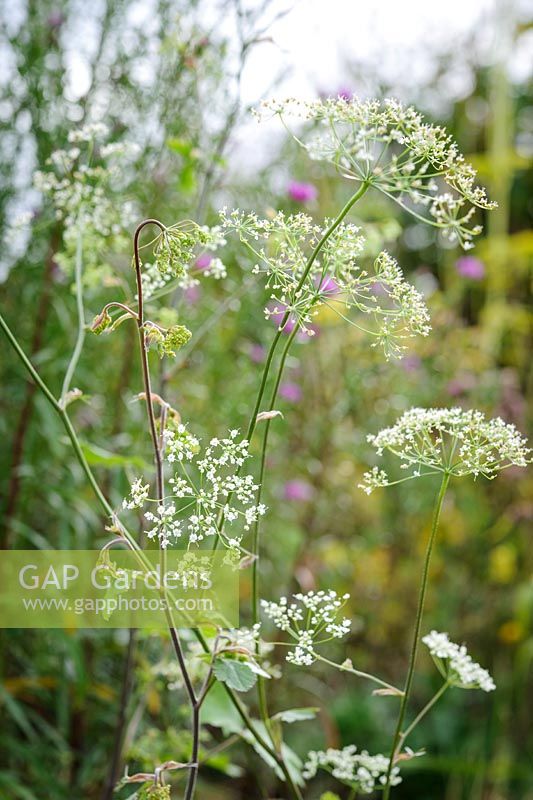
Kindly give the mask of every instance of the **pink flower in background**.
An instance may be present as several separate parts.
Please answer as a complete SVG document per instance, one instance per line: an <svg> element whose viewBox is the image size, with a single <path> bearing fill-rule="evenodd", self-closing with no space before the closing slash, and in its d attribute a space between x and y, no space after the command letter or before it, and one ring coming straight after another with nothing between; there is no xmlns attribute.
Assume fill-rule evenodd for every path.
<svg viewBox="0 0 533 800"><path fill-rule="evenodd" d="M295 180L290 180L287 191L289 197L296 202L304 204L312 202L318 197L318 190L313 184L305 182L299 182Z"/></svg>
<svg viewBox="0 0 533 800"><path fill-rule="evenodd" d="M349 88L345 87L340 87L337 92L337 97L338 97L347 101L350 101L353 97L353 93Z"/></svg>
<svg viewBox="0 0 533 800"><path fill-rule="evenodd" d="M283 307L277 306L270 308L269 319L273 322L279 327L283 320L286 312ZM288 335L293 331L296 325L296 321L290 317L289 317L283 329L283 332Z"/></svg>
<svg viewBox="0 0 533 800"><path fill-rule="evenodd" d="M314 493L314 489L311 484L304 480L300 479L294 479L284 484L284 498L289 501L302 502L306 502L313 498Z"/></svg>
<svg viewBox="0 0 533 800"><path fill-rule="evenodd" d="M195 305L200 299L201 295L201 290L196 284L185 289L183 294L185 299L187 303L191 305Z"/></svg>
<svg viewBox="0 0 533 800"><path fill-rule="evenodd" d="M447 392L450 396L455 397L465 394L473 390L476 386L476 377L471 373L465 372L461 372L449 381L446 387Z"/></svg>
<svg viewBox="0 0 533 800"><path fill-rule="evenodd" d="M465 256L458 259L455 264L456 270L461 276L475 281L479 281L483 279L485 275L485 266L482 261L472 256Z"/></svg>
<svg viewBox="0 0 533 800"><path fill-rule="evenodd" d="M265 349L262 345L258 344L252 344L249 350L249 355L252 362L256 363L260 363L264 361L265 357Z"/></svg>
<svg viewBox="0 0 533 800"><path fill-rule="evenodd" d="M65 18L61 10L57 9L57 10L52 11L48 17L47 22L48 26L53 29L57 29L61 27L65 22Z"/></svg>
<svg viewBox="0 0 533 800"><path fill-rule="evenodd" d="M206 269L210 266L213 260L213 256L209 253L203 253L196 258L195 264L196 268L201 270Z"/></svg>
<svg viewBox="0 0 533 800"><path fill-rule="evenodd" d="M335 280L331 276L326 276L317 284L320 291L324 294L330 294L328 295L339 293L339 287Z"/></svg>
<svg viewBox="0 0 533 800"><path fill-rule="evenodd" d="M422 364L421 359L416 355L411 354L404 357L399 363L406 373L412 373L418 371Z"/></svg>
<svg viewBox="0 0 533 800"><path fill-rule="evenodd" d="M289 402L296 403L300 402L302 398L302 390L298 383L288 381L281 384L279 391L280 397Z"/></svg>

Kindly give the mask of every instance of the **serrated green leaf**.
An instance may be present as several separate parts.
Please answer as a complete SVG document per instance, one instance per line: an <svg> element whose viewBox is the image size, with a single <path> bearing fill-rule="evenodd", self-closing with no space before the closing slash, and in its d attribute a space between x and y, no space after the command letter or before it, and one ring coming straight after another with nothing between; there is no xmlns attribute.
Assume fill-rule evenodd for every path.
<svg viewBox="0 0 533 800"><path fill-rule="evenodd" d="M241 692L245 692L252 688L257 680L256 674L251 670L246 662L229 658L217 658L215 661L213 671L218 680L226 684L228 687Z"/></svg>

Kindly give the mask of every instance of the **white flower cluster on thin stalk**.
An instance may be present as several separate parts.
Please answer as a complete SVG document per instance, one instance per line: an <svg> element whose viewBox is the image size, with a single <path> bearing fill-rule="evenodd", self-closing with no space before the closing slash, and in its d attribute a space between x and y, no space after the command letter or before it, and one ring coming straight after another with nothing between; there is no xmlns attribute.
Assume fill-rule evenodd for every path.
<svg viewBox="0 0 533 800"><path fill-rule="evenodd" d="M131 485L129 497L123 499L123 508L126 510L131 510L143 507L149 496L150 487L149 484L143 484L141 478L136 478Z"/></svg>
<svg viewBox="0 0 533 800"><path fill-rule="evenodd" d="M350 632L351 622L346 618L339 618L339 613L349 598L348 593L340 596L333 590L316 592L312 591L306 594L299 593L292 596L295 602L291 602L285 597L281 597L279 602L261 601L264 614L271 620L277 628L287 633L295 642L294 648L290 650L285 658L289 663L307 666L313 664L317 657L315 648L332 640L346 636Z"/></svg>
<svg viewBox="0 0 533 800"><path fill-rule="evenodd" d="M308 152L311 158L331 162L343 176L378 189L420 220L436 227L452 242L459 242L464 249L472 248L472 238L481 232L481 226L472 222L477 208L491 210L497 206L488 200L485 190L476 184L476 170L468 163L444 128L430 124L412 107L406 107L395 99L375 100L344 99L340 97L306 102L294 99L266 101L257 116L278 115L286 125L286 117L317 123L310 137L304 132L295 138Z"/></svg>
<svg viewBox="0 0 533 800"><path fill-rule="evenodd" d="M456 644L450 641L447 633L438 632L434 630L429 634L423 637L422 641L428 648L440 672L451 686L466 689L480 689L489 693L497 688L489 672L474 661L468 653L465 646Z"/></svg>
<svg viewBox="0 0 533 800"><path fill-rule="evenodd" d="M228 437L221 439L213 438L202 453L200 440L187 430L186 426L180 423L173 429L165 431L165 460L175 471L173 477L168 480L173 494L160 503L147 497L147 487L143 486L141 479L137 479L132 485L129 497L123 501L124 508L138 508L149 502L156 503L155 511L144 511L144 518L154 525L145 532L149 539L157 539L163 549L174 543L184 546L197 545L207 538L220 537L221 542L232 550L239 551L244 533L266 512L266 505L254 502L258 487L252 475L240 475L240 469L249 456L248 441L239 439L239 430L231 430ZM228 527L234 527L231 536L223 530Z"/></svg>
<svg viewBox="0 0 533 800"><path fill-rule="evenodd" d="M330 748L325 751L309 751L302 775L306 779L311 779L316 775L319 769L325 770L342 783L347 784L358 793L365 794L371 794L376 790L384 786L389 765L389 759L381 754L371 755L366 751L358 752L355 745L349 745L341 750ZM395 766L391 773L391 785L395 786L402 782L399 767Z"/></svg>
<svg viewBox="0 0 533 800"><path fill-rule="evenodd" d="M308 260L332 221L326 219L323 226L316 224L311 217L303 213L288 215L281 211L271 219L261 219L254 213L246 213L236 210L229 213L223 210L221 216L224 228L236 233L256 261L253 270L256 274L264 274L272 303L265 310L266 316L281 320L288 311L287 325L298 327L310 336L314 333L312 321L322 305L328 306L340 317L375 337L374 345L382 346L386 356L401 356L405 350L404 340L418 335L427 336L430 330L429 314L422 295L406 281L398 264L387 252L380 253L370 270L363 269L359 262L364 246L364 239L356 225L342 222L329 237L308 271ZM359 313L359 322L347 316L352 311Z"/></svg>
<svg viewBox="0 0 533 800"><path fill-rule="evenodd" d="M507 423L500 418L487 419L483 412L456 408L413 408L404 413L393 426L367 437L379 456L388 450L402 461L402 470L412 470L411 478L424 474L447 473L454 476L481 475L492 480L498 472L511 466L524 467L530 462L531 451L527 446L527 441L513 424ZM375 489L393 483L384 470L376 466L366 473L360 486L368 495Z"/></svg>

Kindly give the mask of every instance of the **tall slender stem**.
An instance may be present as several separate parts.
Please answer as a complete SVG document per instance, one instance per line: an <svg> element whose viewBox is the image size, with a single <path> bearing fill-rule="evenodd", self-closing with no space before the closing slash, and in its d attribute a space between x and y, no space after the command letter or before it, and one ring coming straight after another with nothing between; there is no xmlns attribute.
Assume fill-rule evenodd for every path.
<svg viewBox="0 0 533 800"><path fill-rule="evenodd" d="M148 358L146 333L144 325L144 309L141 264L139 249L140 234L147 225L154 224L164 231L164 228L159 221L149 218L138 225L134 234L134 260L136 276L138 300L138 307L136 320L137 324L147 413L152 441L156 471L156 490L158 503L162 503L164 498L163 439L163 425L165 417L165 409L163 408L161 435L158 435L153 402L150 372ZM183 678L187 695L191 706L192 714L192 731L193 739L188 780L184 796L185 800L192 800L196 784L198 769L200 723L200 705L189 675L178 630L174 625L171 613L167 612L170 633L173 645ZM164 549L160 547L162 572L165 565L165 556Z"/></svg>
<svg viewBox="0 0 533 800"><path fill-rule="evenodd" d="M393 768L402 734L402 730L413 680L418 650L420 633L428 582L430 563L435 541L443 503L449 481L450 475L446 472L443 477L434 508L432 526L426 549L422 573L415 624L407 675L403 695L401 699L400 708L395 732L393 740L383 796L383 800L389 800L391 789L390 782Z"/></svg>
<svg viewBox="0 0 533 800"><path fill-rule="evenodd" d="M66 398L78 363L80 358L85 337L85 316L83 296L83 278L82 274L83 260L83 235L81 229L78 227L75 261L75 285L78 325L76 342L66 371L62 387L60 399L60 404L64 407L66 403Z"/></svg>
<svg viewBox="0 0 533 800"><path fill-rule="evenodd" d="M57 412L61 419L74 449L77 458L101 506L108 516L114 517L114 513L97 483L85 457L75 432L66 411L54 396L46 384L37 372L23 350L1 314L0 315L0 325L10 343L33 380L39 388L53 409Z"/></svg>
<svg viewBox="0 0 533 800"><path fill-rule="evenodd" d="M368 188L368 183L363 183L358 190L347 202L325 232L313 250L307 262L304 270L295 290L296 294L302 288L317 257L328 240L358 200L364 195ZM266 386L271 364L282 333L290 315L290 310L286 310L270 348L265 365L258 395L247 433L247 439L250 440L255 430L258 415ZM255 625L259 620L259 537L260 523L258 518L253 527L252 553L255 557L252 563L252 618ZM268 408L269 412L274 408L287 358L298 331L298 326L296 325L289 335L283 349L273 387ZM262 489L265 475L266 459L271 420L266 419L261 451L260 471L258 482L257 503L261 503ZM265 679L258 675L258 697L259 709L262 720L268 731L270 727Z"/></svg>
<svg viewBox="0 0 533 800"><path fill-rule="evenodd" d="M367 191L369 184L363 183L355 194L350 198L324 233L311 254L295 290L296 293L302 288L315 261L324 245L355 204ZM256 401L249 425L246 438L250 440L256 427L257 419L267 382L273 358L283 331L290 316L290 310L287 310L284 315L268 352Z"/></svg>
<svg viewBox="0 0 533 800"><path fill-rule="evenodd" d="M440 688L432 698L428 702L418 714L413 721L401 735L398 750L402 748L405 742L412 732L431 709L449 688L451 684L447 680Z"/></svg>

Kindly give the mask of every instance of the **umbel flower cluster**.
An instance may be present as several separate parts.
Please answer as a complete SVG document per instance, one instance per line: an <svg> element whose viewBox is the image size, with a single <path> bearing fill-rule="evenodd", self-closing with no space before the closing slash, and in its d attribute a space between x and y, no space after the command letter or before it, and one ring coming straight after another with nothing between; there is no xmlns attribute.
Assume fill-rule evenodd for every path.
<svg viewBox="0 0 533 800"><path fill-rule="evenodd" d="M337 638L342 638L349 633L351 625L350 619L339 617L339 613L349 597L348 593L339 597L334 590L313 592L305 594L299 593L292 596L295 602L291 602L285 597L281 597L278 603L262 600L261 603L265 616L271 619L277 628L287 633L295 642L295 646L289 650L285 660L296 665L311 665L318 658L314 648Z"/></svg>
<svg viewBox="0 0 533 800"><path fill-rule="evenodd" d="M180 288L189 288L199 283L198 277L199 271L194 269L194 261L201 252L211 253L227 244L220 226L207 227L189 220L185 220L172 226L166 227L158 233L154 241L149 244L153 246L154 262L143 264L142 284L144 298L147 299L174 279ZM226 269L219 258L209 258L209 266L202 270L202 274L219 279L226 277Z"/></svg>
<svg viewBox="0 0 533 800"><path fill-rule="evenodd" d="M484 189L476 185L476 170L468 163L444 128L430 124L412 107L407 107L393 99L364 101L339 97L307 102L294 99L266 101L259 116L277 114L285 123L286 118L293 117L317 123L309 137L304 133L295 138L308 152L311 158L331 162L344 177L375 187L419 219L436 227L452 242L459 242L465 250L471 248L473 236L481 233L481 227L471 222L477 208L490 210L497 205L488 200Z"/></svg>
<svg viewBox="0 0 533 800"><path fill-rule="evenodd" d="M131 226L135 218L135 209L130 201L117 201L116 190L123 188L128 162L134 159L138 151L137 145L127 142L105 143L110 132L104 124L96 123L72 131L69 135L70 148L54 151L48 161L50 169L46 171L37 171L34 175L34 187L51 200L56 218L63 222L65 253L60 256L61 265L68 270L72 258L68 251L74 250L78 236L82 235L98 251L103 240L111 236L119 237Z"/></svg>
<svg viewBox="0 0 533 800"><path fill-rule="evenodd" d="M456 644L450 641L447 633L440 633L434 630L422 639L423 643L427 646L439 670L451 686L466 689L480 689L486 692L495 690L496 686L490 674L470 657L465 646Z"/></svg>
<svg viewBox="0 0 533 800"><path fill-rule="evenodd" d="M339 781L349 785L357 792L363 794L372 794L375 790L384 787L390 759L380 754L371 756L367 751L358 752L355 745L350 745L340 750L331 748L325 751L310 751L303 772L303 778L312 779L320 769L328 771ZM391 772L391 786L397 785L402 782L399 767L394 766Z"/></svg>
<svg viewBox="0 0 533 800"><path fill-rule="evenodd" d="M251 475L240 475L240 469L249 457L248 441L238 439L238 430L231 430L228 437L221 439L213 438L203 452L199 439L189 432L185 425L179 424L165 432L165 460L175 471L169 482L172 488L172 496L161 502L149 499L147 486L139 478L132 484L130 494L123 502L124 509L142 508L148 502L156 503L155 511L144 511L144 518L153 525L146 532L149 539L157 539L163 549L176 542L181 546L197 545L205 539L218 537L228 548L239 550L243 535L266 510L265 504L255 505L255 497L258 487ZM224 529L228 526L235 528L230 537Z"/></svg>
<svg viewBox="0 0 533 800"><path fill-rule="evenodd" d="M402 460L402 469L412 470L411 477L438 472L445 472L453 476L481 475L492 480L499 471L512 466L525 467L530 460L531 451L527 446L527 441L513 424L504 422L500 417L487 419L481 411L454 408L413 408L404 413L393 426L380 431L377 435L369 435L368 440L380 456L387 450ZM364 474L364 481L360 486L368 495L376 488L391 484L387 472L377 467Z"/></svg>
<svg viewBox="0 0 533 800"><path fill-rule="evenodd" d="M264 274L272 303L265 310L265 316L284 321L288 331L297 326L309 335L313 335L312 319L322 305L327 306L340 317L375 337L374 345L381 344L387 356L401 356L405 348L404 340L417 335L427 336L430 330L429 314L421 294L406 281L398 264L388 253L382 252L375 261L371 270L363 269L359 263L364 246L364 240L357 225L342 222L327 239L316 258L311 260L313 252L329 228L330 220L326 220L323 226L316 224L311 217L303 213L289 215L279 212L270 219L261 219L254 213L246 213L236 210L228 213L224 209L221 214L224 229L236 232L255 260L253 271L257 274ZM359 321L347 316L352 311L357 312Z"/></svg>

